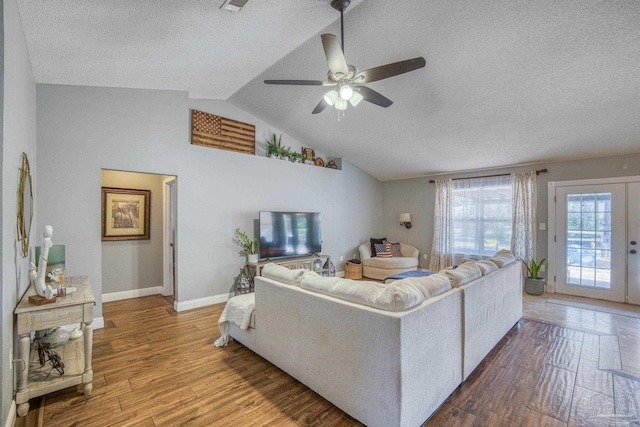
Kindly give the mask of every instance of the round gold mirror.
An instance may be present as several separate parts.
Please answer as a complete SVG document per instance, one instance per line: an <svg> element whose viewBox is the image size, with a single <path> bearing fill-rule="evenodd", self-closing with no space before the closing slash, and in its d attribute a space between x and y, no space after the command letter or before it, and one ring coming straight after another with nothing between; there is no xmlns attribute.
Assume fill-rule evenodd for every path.
<svg viewBox="0 0 640 427"><path fill-rule="evenodd" d="M27 154L23 152L22 154L17 195L17 236L21 252L23 258L28 256L29 252L29 238L33 213L33 205L32 186L29 163Z"/></svg>

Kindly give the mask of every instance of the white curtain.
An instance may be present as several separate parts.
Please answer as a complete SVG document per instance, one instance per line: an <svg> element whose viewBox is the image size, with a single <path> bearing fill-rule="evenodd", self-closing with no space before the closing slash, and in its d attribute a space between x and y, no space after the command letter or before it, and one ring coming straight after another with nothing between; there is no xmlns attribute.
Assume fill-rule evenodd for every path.
<svg viewBox="0 0 640 427"><path fill-rule="evenodd" d="M451 225L452 193L452 179L447 180L436 180L436 191L434 213L434 232L433 241L430 259L429 270L435 272L452 265L452 248Z"/></svg>
<svg viewBox="0 0 640 427"><path fill-rule="evenodd" d="M537 241L537 209L536 205L537 201L537 175L535 171L528 171L530 172L516 173L511 174L512 182L512 188L513 216L511 249L517 259L521 259L528 263L535 258Z"/></svg>

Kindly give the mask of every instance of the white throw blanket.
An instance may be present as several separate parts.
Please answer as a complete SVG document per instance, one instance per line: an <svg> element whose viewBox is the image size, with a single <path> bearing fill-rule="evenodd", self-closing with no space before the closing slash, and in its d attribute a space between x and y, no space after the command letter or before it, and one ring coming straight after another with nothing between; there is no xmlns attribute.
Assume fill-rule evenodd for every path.
<svg viewBox="0 0 640 427"><path fill-rule="evenodd" d="M228 322L232 322L239 326L241 330L247 330L251 321L251 317L255 309L255 293L249 293L232 297L228 301L218 321L219 328L222 336L213 343L217 347L225 346L229 343L228 326Z"/></svg>

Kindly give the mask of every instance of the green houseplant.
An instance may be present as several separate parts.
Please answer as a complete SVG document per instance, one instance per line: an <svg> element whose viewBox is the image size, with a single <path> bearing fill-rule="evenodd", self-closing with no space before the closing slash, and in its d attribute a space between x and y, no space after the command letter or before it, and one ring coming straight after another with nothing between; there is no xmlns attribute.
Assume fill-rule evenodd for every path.
<svg viewBox="0 0 640 427"><path fill-rule="evenodd" d="M258 239L255 237L251 240L246 233L242 231L238 228L236 228L234 237L233 241L241 248L240 253L242 255L246 255L249 262L258 262L258 256L257 252L258 246Z"/></svg>
<svg viewBox="0 0 640 427"><path fill-rule="evenodd" d="M301 162L303 158L302 153L291 151L288 156L290 161L294 163L299 163Z"/></svg>
<svg viewBox="0 0 640 427"><path fill-rule="evenodd" d="M266 151L268 156L273 158L277 158L284 159L289 157L291 151L290 147L282 145L282 134L278 138L274 133L269 141L267 141L266 146L267 150Z"/></svg>
<svg viewBox="0 0 640 427"><path fill-rule="evenodd" d="M538 262L534 259L532 259L529 264L523 261L525 266L527 270L528 276L525 277L525 293L532 295L542 295L544 292L546 283L546 279L538 276L544 263L546 259L543 259Z"/></svg>

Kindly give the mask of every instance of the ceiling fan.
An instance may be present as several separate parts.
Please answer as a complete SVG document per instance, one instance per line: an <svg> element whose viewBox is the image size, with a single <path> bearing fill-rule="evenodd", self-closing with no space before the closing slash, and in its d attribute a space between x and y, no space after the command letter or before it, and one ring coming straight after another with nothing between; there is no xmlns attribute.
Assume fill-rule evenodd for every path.
<svg viewBox="0 0 640 427"><path fill-rule="evenodd" d="M385 108L389 106L394 102L372 89L368 88L365 84L388 78L424 67L427 63L423 57L418 57L398 62L388 64L360 71L356 67L347 64L344 55L344 29L343 14L349 5L351 0L331 0L331 6L340 12L341 32L341 45L334 34L322 34L321 38L329 69L326 81L312 80L264 80L265 84L287 85L332 86L336 88L329 91L313 110L312 114L320 113L328 106L332 106L339 110L346 110L348 102L354 107L363 100Z"/></svg>

